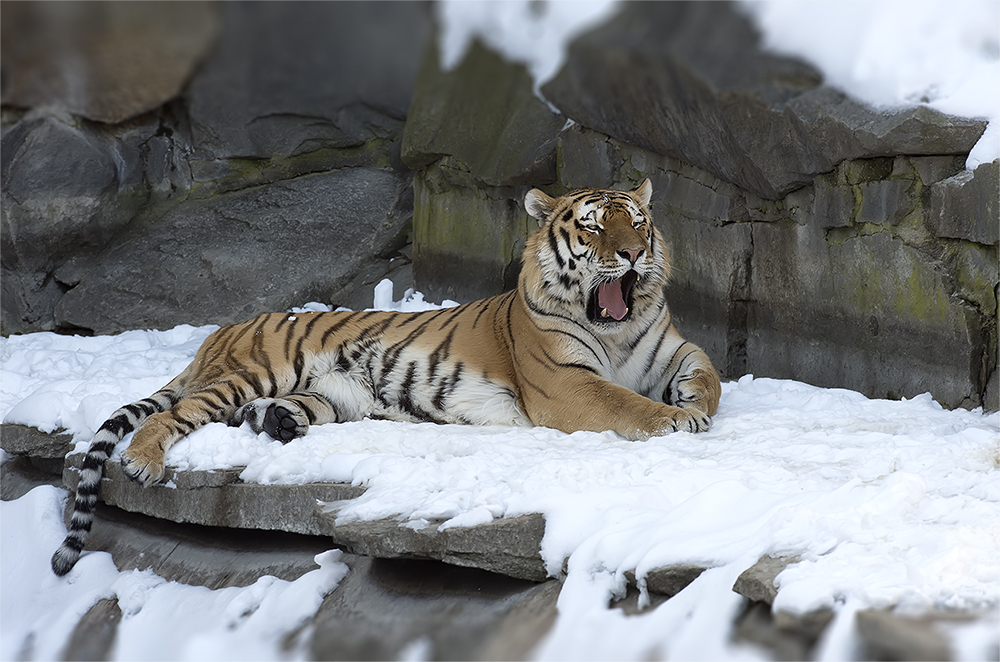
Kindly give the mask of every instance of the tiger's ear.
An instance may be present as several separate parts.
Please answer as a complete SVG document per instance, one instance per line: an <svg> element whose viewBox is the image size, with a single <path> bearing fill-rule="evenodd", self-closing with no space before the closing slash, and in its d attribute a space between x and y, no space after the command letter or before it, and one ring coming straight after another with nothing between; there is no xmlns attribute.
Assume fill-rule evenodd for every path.
<svg viewBox="0 0 1000 662"><path fill-rule="evenodd" d="M541 223L547 221L555 207L556 200L538 189L532 189L525 195L525 207L528 214L536 219Z"/></svg>
<svg viewBox="0 0 1000 662"><path fill-rule="evenodd" d="M650 179L646 178L639 186L631 191L635 200L643 207L647 207L650 201L652 192L652 185Z"/></svg>

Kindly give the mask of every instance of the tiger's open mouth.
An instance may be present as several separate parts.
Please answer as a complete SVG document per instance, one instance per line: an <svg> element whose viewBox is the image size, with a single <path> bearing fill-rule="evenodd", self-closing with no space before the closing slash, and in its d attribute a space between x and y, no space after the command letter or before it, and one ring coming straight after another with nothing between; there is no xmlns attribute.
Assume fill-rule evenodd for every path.
<svg viewBox="0 0 1000 662"><path fill-rule="evenodd" d="M620 322L624 321L630 317L633 303L632 293L639 276L636 271L630 269L621 277L612 281L599 284L590 294L587 310L588 317L593 323L607 324Z"/></svg>

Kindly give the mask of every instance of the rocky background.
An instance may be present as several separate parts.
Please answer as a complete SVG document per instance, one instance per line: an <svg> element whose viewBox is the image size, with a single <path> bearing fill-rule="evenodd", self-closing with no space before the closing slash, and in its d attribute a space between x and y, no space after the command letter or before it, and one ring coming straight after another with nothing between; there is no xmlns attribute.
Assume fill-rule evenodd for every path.
<svg viewBox="0 0 1000 662"><path fill-rule="evenodd" d="M928 391L945 406L997 408L998 166L997 161L966 172L963 161L986 125L920 108L878 113L825 86L819 73L801 62L765 53L749 20L728 3L626 3L611 21L572 42L564 68L535 96L529 71L476 42L457 66L446 72L440 63L434 7L425 3L2 3L2 331L100 334L181 324L225 324L315 300L359 309L371 304L371 285L391 273L400 287L412 283L431 299L471 300L513 287L525 238L534 226L523 209L523 193L535 186L555 194L576 186L631 187L650 176L654 186L653 214L672 251L675 278L668 298L682 333L704 347L726 378L748 373L853 389L875 397L909 397Z"/></svg>

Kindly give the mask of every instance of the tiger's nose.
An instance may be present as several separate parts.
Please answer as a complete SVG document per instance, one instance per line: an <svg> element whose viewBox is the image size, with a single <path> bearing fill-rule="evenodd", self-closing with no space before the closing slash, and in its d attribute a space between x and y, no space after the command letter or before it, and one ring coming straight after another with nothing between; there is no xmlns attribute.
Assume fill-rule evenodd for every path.
<svg viewBox="0 0 1000 662"><path fill-rule="evenodd" d="M634 266L636 262L644 252L644 248L627 248L616 251L618 255L630 261L630 264Z"/></svg>

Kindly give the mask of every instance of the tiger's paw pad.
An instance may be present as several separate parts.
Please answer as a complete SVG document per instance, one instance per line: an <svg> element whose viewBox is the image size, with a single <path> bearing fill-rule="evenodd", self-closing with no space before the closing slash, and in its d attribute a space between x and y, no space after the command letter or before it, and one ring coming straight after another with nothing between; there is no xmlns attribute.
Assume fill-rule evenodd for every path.
<svg viewBox="0 0 1000 662"><path fill-rule="evenodd" d="M281 399L261 398L244 405L236 411L229 423L234 426L240 426L244 421L248 423L255 434L266 433L273 438L285 443L295 438L305 435L309 427L309 420L305 413L293 402Z"/></svg>
<svg viewBox="0 0 1000 662"><path fill-rule="evenodd" d="M144 487L148 487L160 481L164 474L164 463L129 452L129 448L122 453L121 462L121 469L126 477Z"/></svg>
<svg viewBox="0 0 1000 662"><path fill-rule="evenodd" d="M305 435L309 426L308 418L300 412L294 411L274 401L266 409L262 423L263 431L273 438L284 443Z"/></svg>

